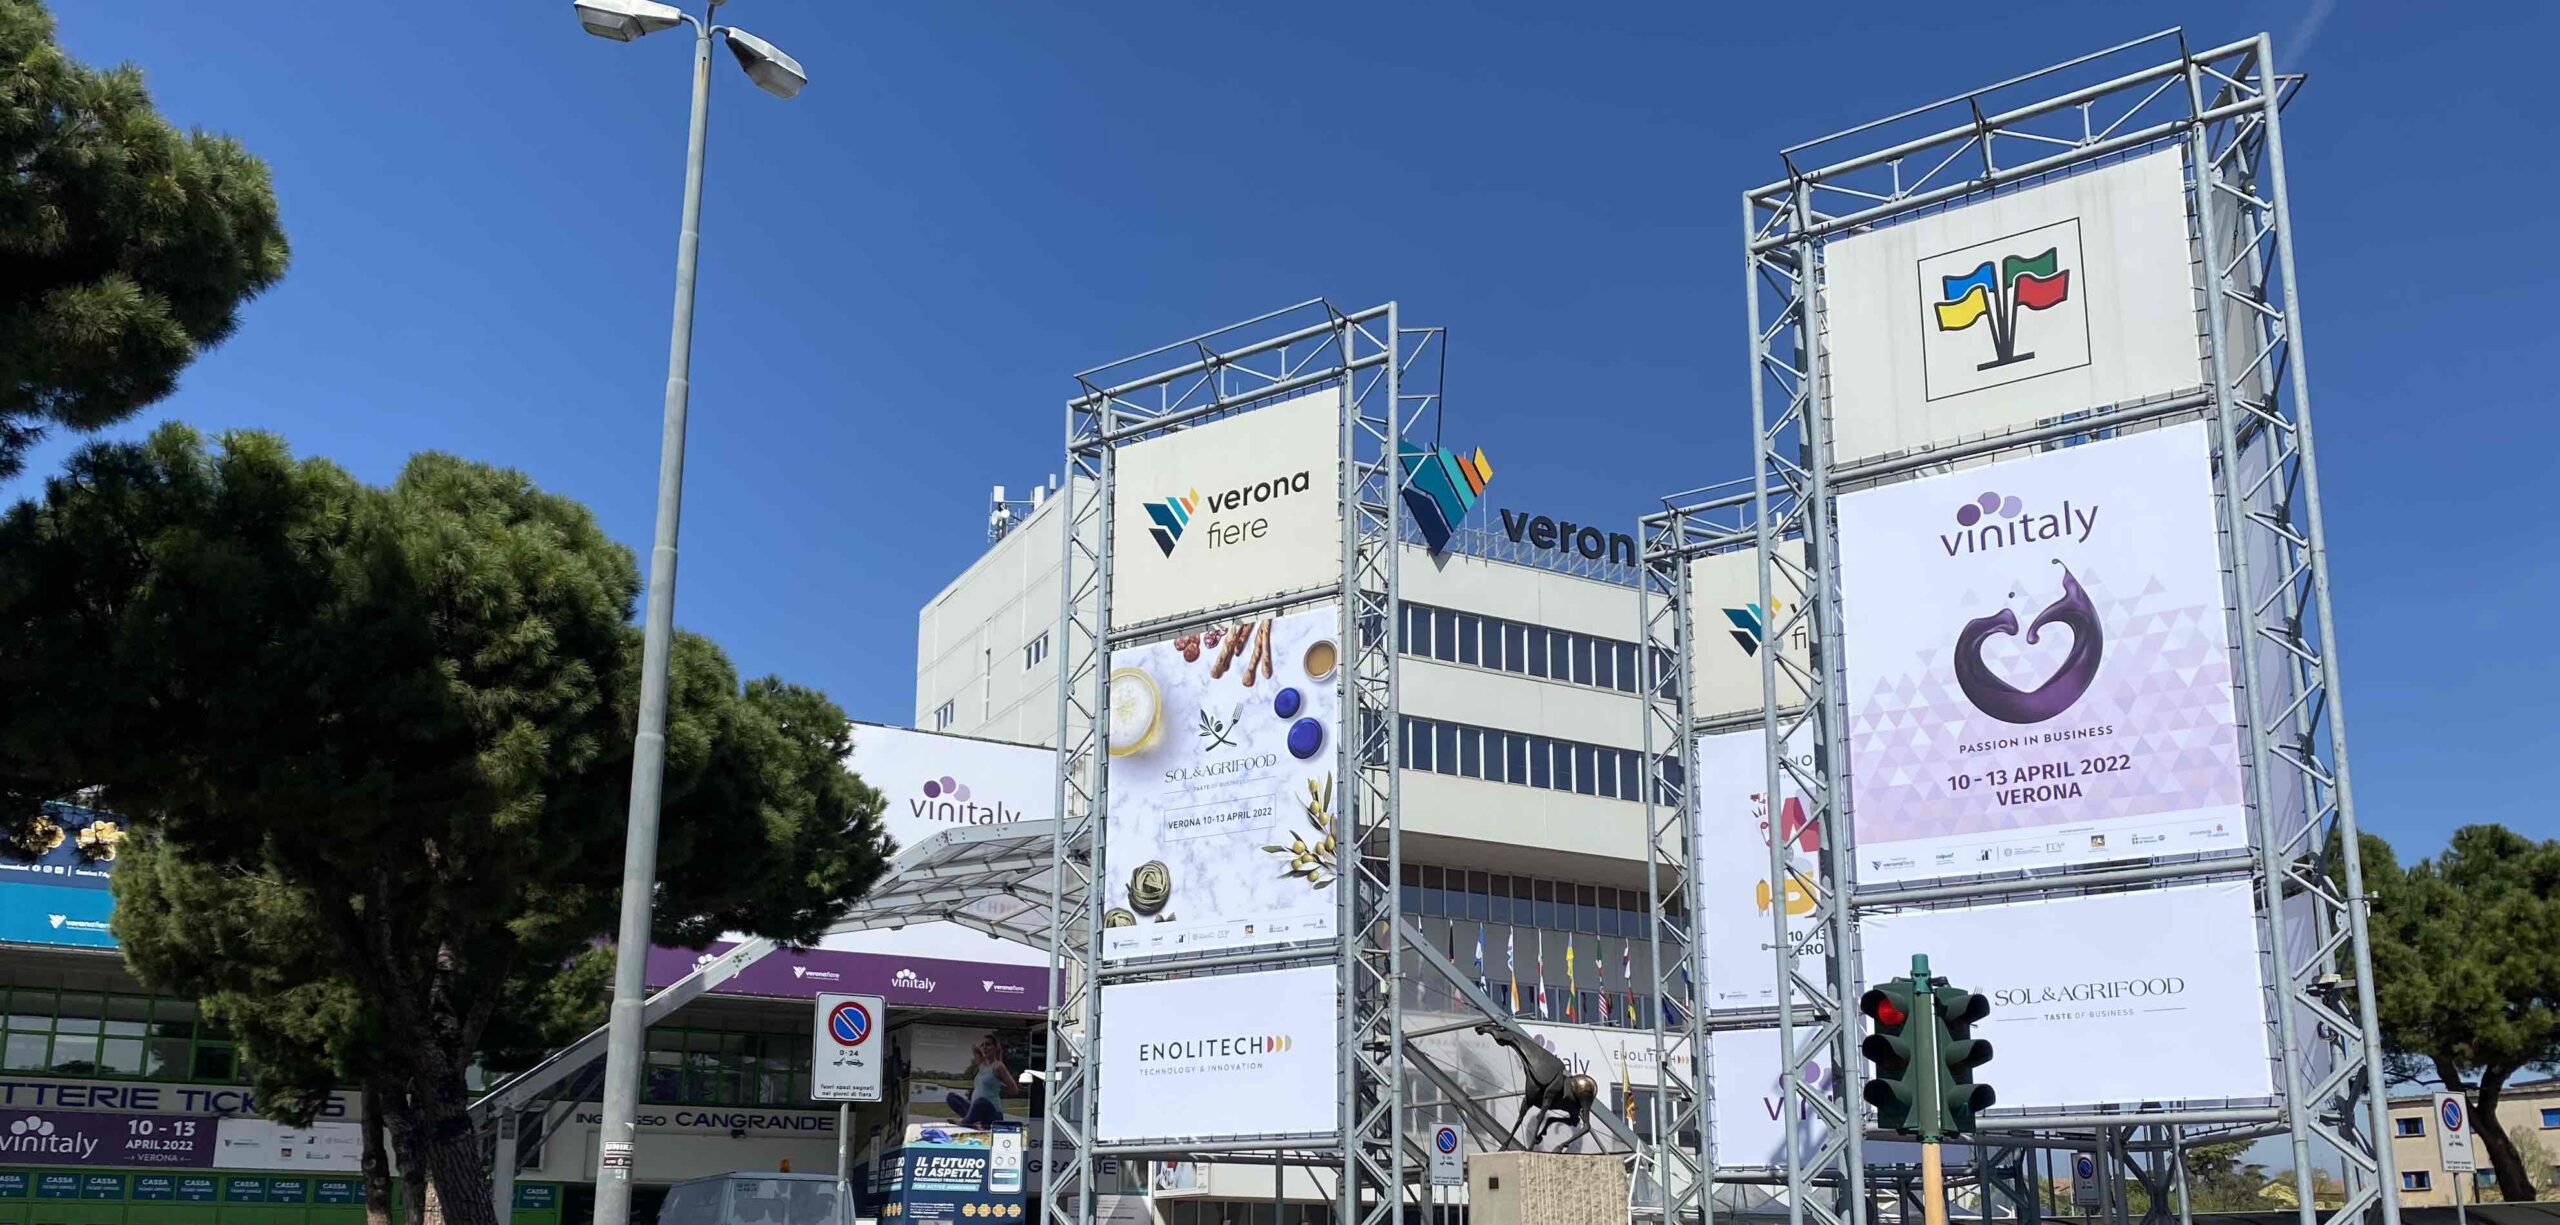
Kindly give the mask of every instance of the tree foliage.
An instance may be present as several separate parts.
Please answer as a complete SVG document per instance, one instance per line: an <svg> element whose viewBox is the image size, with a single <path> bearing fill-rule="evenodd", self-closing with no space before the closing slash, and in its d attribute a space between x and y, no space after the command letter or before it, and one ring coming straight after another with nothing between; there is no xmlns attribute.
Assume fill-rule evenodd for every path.
<svg viewBox="0 0 2560 1225"><path fill-rule="evenodd" d="M86 431L120 420L170 393L180 372L201 352L232 333L240 304L280 279L289 256L265 165L230 138L198 131L180 133L156 112L138 70L129 65L99 72L73 61L54 44L52 17L38 0L0 0L0 173L0 480L16 474L24 450L51 422Z"/></svg>
<svg viewBox="0 0 2560 1225"><path fill-rule="evenodd" d="M229 434L216 449L177 426L140 443L93 446L0 523L0 694L0 787L12 805L89 786L139 829L118 876L117 935L145 983L196 995L242 1038L275 1100L288 1105L350 1081L381 1097L394 1147L419 1155L445 1212L466 1225L489 1219L486 1182L466 1118L465 1071L477 1054L537 1050L595 1015L603 979L596 942L614 928L640 655L634 561L575 502L542 492L519 474L432 453L415 456L389 487L370 488L261 434ZM714 645L686 634L673 652L655 938L696 946L732 929L807 942L885 870L880 797L843 769L850 728L824 695L771 678L742 683Z"/></svg>
<svg viewBox="0 0 2560 1225"><path fill-rule="evenodd" d="M2386 1047L2401 1071L2430 1073L2450 1091L2470 1093L2475 1127L2507 1200L2532 1200L2542 1168L2527 1165L2496 1114L2502 1092L2515 1075L2560 1064L2560 841L2536 841L2494 824L2459 828L2442 855L2402 868L2384 841L2368 836L2362 842L2366 881L2373 900L2371 932L2380 1028Z"/></svg>

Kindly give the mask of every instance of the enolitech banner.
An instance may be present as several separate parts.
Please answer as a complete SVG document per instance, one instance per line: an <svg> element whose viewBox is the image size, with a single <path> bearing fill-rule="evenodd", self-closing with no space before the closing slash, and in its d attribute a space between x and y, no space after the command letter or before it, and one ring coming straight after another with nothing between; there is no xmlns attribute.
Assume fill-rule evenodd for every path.
<svg viewBox="0 0 2560 1225"><path fill-rule="evenodd" d="M1780 652L1800 676L1808 670L1807 621L1779 633L1795 613L1794 594L1801 586L1773 575L1774 595L1765 607L1761 600L1757 549L1747 548L1697 559L1690 566L1691 606L1696 645L1691 653L1693 710L1699 718L1759 711L1764 705L1763 650L1770 636L1783 636ZM1780 558L1800 576L1804 569L1804 548L1799 540L1782 544ZM1779 681L1781 707L1801 702L1802 691L1782 667Z"/></svg>
<svg viewBox="0 0 2560 1225"><path fill-rule="evenodd" d="M1919 449L2098 407L2200 386L2203 381L2199 300L2188 234L2181 155L2172 150L1841 239L1826 248L1831 438L1835 462Z"/></svg>
<svg viewBox="0 0 2560 1225"><path fill-rule="evenodd" d="M902 850L945 830L1010 824L1027 819L1045 819L1055 816L1056 754L1050 749L856 722L851 726L853 749L845 764L888 800L882 822Z"/></svg>
<svg viewBox="0 0 2560 1225"><path fill-rule="evenodd" d="M2189 424L1846 495L1837 500L1856 877L1861 884L2246 849L2240 740L2236 729L2225 597L2203 425Z"/></svg>
<svg viewBox="0 0 2560 1225"><path fill-rule="evenodd" d="M1861 923L1862 962L1869 985L1906 971L1914 953L1928 953L1932 972L1989 998L1992 1012L1972 1032L1994 1044L1995 1061L1983 1077L1997 1086L1999 1108L2043 1108L2264 1097L2274 1093L2257 926L2249 883L2242 881L1930 911L1871 911Z"/></svg>
<svg viewBox="0 0 2560 1225"><path fill-rule="evenodd" d="M1096 1141L1108 1143L1160 1139L1210 1140L1243 1136L1318 1134L1338 1128L1337 1071L1339 968L1324 965L1296 969L1106 985L1101 990Z"/></svg>
<svg viewBox="0 0 2560 1225"><path fill-rule="evenodd" d="M1714 1075L1712 1100L1718 1167L1781 1167L1786 1161L1787 1120L1792 1113L1802 1155L1815 1152L1828 1129L1808 1105L1789 1110L1777 1029L1718 1030L1709 1037ZM1799 1065L1795 1073L1818 1097L1832 1094L1835 1071L1825 1055ZM1807 1031L1797 1031L1800 1043Z"/></svg>
<svg viewBox="0 0 2560 1225"><path fill-rule="evenodd" d="M1697 868L1704 930L1698 947L1705 963L1702 979L1710 1009L1765 1007L1776 1002L1773 908L1783 908L1798 956L1819 959L1828 953L1823 931L1814 918L1815 898L1810 883L1819 879L1820 832L1810 820L1802 794L1790 781L1782 782L1779 803L1771 804L1767 796L1765 732L1754 729L1698 737L1695 783L1698 820ZM1781 841L1791 874L1773 886L1769 876L1771 839ZM1811 750L1800 748L1790 756L1810 771Z"/></svg>
<svg viewBox="0 0 2560 1225"><path fill-rule="evenodd" d="M1339 863L1335 819L1344 799L1333 769L1337 760L1340 605L1328 604L1289 614L1242 620L1110 654L1103 958L1163 957L1256 945L1285 945L1332 939L1337 929Z"/></svg>
<svg viewBox="0 0 2560 1225"><path fill-rule="evenodd" d="M1341 577L1343 541L1340 513L1341 391L1326 389L1120 448L1113 457L1111 617L1115 626L1129 626L1334 584Z"/></svg>

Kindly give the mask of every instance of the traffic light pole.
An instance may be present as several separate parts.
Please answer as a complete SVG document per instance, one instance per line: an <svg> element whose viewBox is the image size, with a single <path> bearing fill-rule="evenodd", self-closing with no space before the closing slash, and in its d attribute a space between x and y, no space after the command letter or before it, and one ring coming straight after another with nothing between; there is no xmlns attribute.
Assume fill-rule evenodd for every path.
<svg viewBox="0 0 2560 1225"><path fill-rule="evenodd" d="M1919 1113L1923 1129L1921 1137L1922 1197L1924 1225L1946 1225L1945 1191L1941 1151L1944 1096L1939 1078L1943 1066L1937 1043L1939 1030L1934 999L1930 1000L1927 1013L1913 1009L1916 1033L1912 1063L1921 1100L1931 1106ZM1931 977L1927 954L1913 954L1911 975L1916 1003L1930 991Z"/></svg>

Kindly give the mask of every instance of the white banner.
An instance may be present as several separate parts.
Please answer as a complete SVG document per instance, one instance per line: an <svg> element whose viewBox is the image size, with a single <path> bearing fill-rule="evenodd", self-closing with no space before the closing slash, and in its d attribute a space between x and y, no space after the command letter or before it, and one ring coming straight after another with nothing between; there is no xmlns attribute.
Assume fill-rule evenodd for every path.
<svg viewBox="0 0 2560 1225"><path fill-rule="evenodd" d="M1340 511L1340 391L1327 389L1121 448L1114 456L1112 619L1124 626L1231 606L1282 593L1308 590L1339 581L1343 551Z"/></svg>
<svg viewBox="0 0 2560 1225"><path fill-rule="evenodd" d="M1701 718L1762 710L1765 703L1761 652L1764 640L1798 613L1793 596L1799 585L1773 575L1773 607L1761 606L1757 549L1747 548L1697 559L1690 566L1691 605L1696 647L1691 652L1693 711ZM1807 631L1810 622L1801 622L1783 634L1782 656L1802 674L1808 668ZM1779 555L1795 574L1802 575L1805 553L1799 540L1783 543ZM1801 701L1801 690L1780 668L1781 707Z"/></svg>
<svg viewBox="0 0 2560 1225"><path fill-rule="evenodd" d="M1772 906L1784 905L1792 940L1800 957L1821 958L1827 954L1827 940L1814 918L1815 898L1809 883L1819 879L1819 830L1810 822L1802 793L1789 782L1782 784L1781 802L1772 807L1766 800L1765 732L1755 729L1699 737L1693 782L1698 814L1697 870L1701 895L1703 981L1710 1010L1773 1005L1776 991ZM1770 878L1769 849L1773 835L1784 841L1791 876L1773 888ZM1804 747L1792 755L1810 770L1811 751Z"/></svg>
<svg viewBox="0 0 2560 1225"><path fill-rule="evenodd" d="M1338 1129L1336 1035L1339 1019L1339 968L1326 965L1298 969L1105 985L1101 991L1096 1141L1108 1143L1173 1138L1202 1140L1251 1135L1317 1134Z"/></svg>
<svg viewBox="0 0 2560 1225"><path fill-rule="evenodd" d="M1863 884L2245 848L2240 739L2236 728L2224 587L2203 425L2189 424L1845 495L1838 510L1857 879Z"/></svg>
<svg viewBox="0 0 2560 1225"><path fill-rule="evenodd" d="M1786 1158L1786 1099L1777 1029L1722 1030L1709 1035L1713 1079L1711 1097L1715 1129L1716 1163L1719 1167L1783 1166ZM1828 1132L1818 1116L1800 1105L1795 1111L1800 1153L1810 1155ZM1796 1073L1819 1095L1830 1093L1833 1071L1826 1056L1803 1064Z"/></svg>
<svg viewBox="0 0 2560 1225"><path fill-rule="evenodd" d="M294 1127L261 1118L231 1117L217 1121L214 1168L254 1170L302 1170L352 1172L361 1170L362 1126L353 1122L317 1122L305 1127Z"/></svg>
<svg viewBox="0 0 2560 1225"><path fill-rule="evenodd" d="M1927 953L1933 973L1990 998L1992 1012L1972 1032L1992 1043L1996 1057L1976 1077L1996 1087L1998 1110L2265 1097L2274 1093L2256 921L2247 882L2188 886L1934 911L1873 912L1862 921L1863 970L1868 985L1908 972L1913 953Z"/></svg>
<svg viewBox="0 0 2560 1225"><path fill-rule="evenodd" d="M856 722L851 726L853 749L845 764L887 800L882 823L902 849L949 829L1009 824L1027 819L1046 819L1055 815L1056 755L1051 749Z"/></svg>
<svg viewBox="0 0 2560 1225"><path fill-rule="evenodd" d="M1329 604L1296 613L1239 622L1110 655L1108 732L1105 961L1331 939L1337 927L1339 852L1332 823L1344 800L1333 769L1337 760L1340 608Z"/></svg>
<svg viewBox="0 0 2560 1225"><path fill-rule="evenodd" d="M1827 248L1832 447L1836 461L1915 449L2202 384L2201 318L2189 240L2181 155L2173 150L1837 240Z"/></svg>

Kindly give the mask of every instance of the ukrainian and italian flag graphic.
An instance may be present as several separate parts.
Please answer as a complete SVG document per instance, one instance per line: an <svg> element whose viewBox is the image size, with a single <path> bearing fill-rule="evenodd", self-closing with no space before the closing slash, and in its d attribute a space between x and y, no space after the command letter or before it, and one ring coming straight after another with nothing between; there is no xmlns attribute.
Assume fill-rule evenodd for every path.
<svg viewBox="0 0 2560 1225"><path fill-rule="evenodd" d="M1964 276L1942 277L1943 300L1934 306L1940 331L1963 331L1989 318L1996 359L1979 367L1985 369L2033 357L2016 351L2016 320L2019 309L2042 311L2068 299L2070 272L2058 268L2058 248L2049 248L2037 257L2003 256L1995 276L1994 263L1986 261Z"/></svg>

